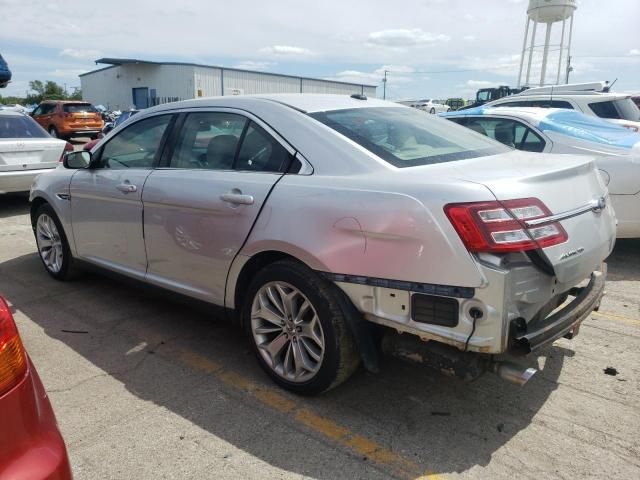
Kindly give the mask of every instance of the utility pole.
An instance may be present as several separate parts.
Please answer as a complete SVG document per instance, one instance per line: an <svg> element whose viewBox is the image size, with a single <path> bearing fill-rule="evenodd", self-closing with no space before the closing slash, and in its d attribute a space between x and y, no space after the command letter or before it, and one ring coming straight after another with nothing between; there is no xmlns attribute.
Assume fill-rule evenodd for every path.
<svg viewBox="0 0 640 480"><path fill-rule="evenodd" d="M389 72L389 70L384 70L384 78L382 79L383 85L383 99L386 99L386 89L387 79L387 75Z"/></svg>
<svg viewBox="0 0 640 480"><path fill-rule="evenodd" d="M569 76L572 71L573 71L573 67L571 65L571 56L568 56L567 63L566 72L566 76L565 83L568 84L569 82Z"/></svg>

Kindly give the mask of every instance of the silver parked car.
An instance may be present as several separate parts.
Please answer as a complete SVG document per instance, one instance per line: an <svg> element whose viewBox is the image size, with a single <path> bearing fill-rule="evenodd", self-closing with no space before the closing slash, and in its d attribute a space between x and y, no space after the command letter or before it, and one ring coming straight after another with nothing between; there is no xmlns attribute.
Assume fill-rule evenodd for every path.
<svg viewBox="0 0 640 480"><path fill-rule="evenodd" d="M18 111L8 110L0 110L0 194L16 192L28 191L35 177L39 174L56 168L61 160L67 146L72 150L71 145L61 140L51 138L47 132L30 117Z"/></svg>
<svg viewBox="0 0 640 480"><path fill-rule="evenodd" d="M31 193L33 226L40 256L47 271L57 279L69 279L83 261L226 308L248 330L259 362L277 383L293 391L310 394L322 392L346 380L361 360L368 369L377 370L380 349L408 359L419 359L464 378L475 378L487 369L522 385L535 371L494 360L501 353L525 354L577 333L581 321L597 308L604 289L605 265L615 241L615 220L605 187L590 158L566 155L561 163L552 155L533 158L469 130L408 107L355 95L277 95L209 98L174 103L145 110L114 130L89 152L67 154L63 168L37 178Z"/></svg>

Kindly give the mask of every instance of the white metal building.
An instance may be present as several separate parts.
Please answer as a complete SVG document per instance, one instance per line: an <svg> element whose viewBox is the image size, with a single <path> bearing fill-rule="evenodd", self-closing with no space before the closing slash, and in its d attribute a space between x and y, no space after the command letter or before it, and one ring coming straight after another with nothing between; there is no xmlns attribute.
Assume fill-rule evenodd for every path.
<svg viewBox="0 0 640 480"><path fill-rule="evenodd" d="M143 108L158 104L200 97L231 95L273 93L308 93L361 94L371 97L376 97L376 86L302 77L213 66L171 62L157 62L131 59L103 58L95 62L109 66L80 75L83 99L97 105L100 104L109 109Z"/></svg>

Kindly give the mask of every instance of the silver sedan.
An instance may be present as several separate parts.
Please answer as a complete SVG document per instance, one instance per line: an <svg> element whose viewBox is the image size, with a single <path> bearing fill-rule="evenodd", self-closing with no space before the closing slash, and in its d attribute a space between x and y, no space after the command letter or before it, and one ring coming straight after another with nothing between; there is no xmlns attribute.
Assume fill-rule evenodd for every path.
<svg viewBox="0 0 640 480"><path fill-rule="evenodd" d="M494 359L499 353L524 354L538 350L561 336L574 337L582 320L600 303L606 271L603 262L614 245L615 221L606 190L590 159L576 156L532 158L467 129L408 107L355 95L279 95L256 97L224 97L178 102L145 110L112 132L90 151L67 154L63 168L37 178L31 190L32 218L40 257L49 275L65 281L88 263L222 307L248 331L258 362L278 384L296 392L314 395L340 384L361 362L371 371L377 370L381 349L405 358L422 360L464 378L472 378L489 369L521 385L534 373Z"/></svg>

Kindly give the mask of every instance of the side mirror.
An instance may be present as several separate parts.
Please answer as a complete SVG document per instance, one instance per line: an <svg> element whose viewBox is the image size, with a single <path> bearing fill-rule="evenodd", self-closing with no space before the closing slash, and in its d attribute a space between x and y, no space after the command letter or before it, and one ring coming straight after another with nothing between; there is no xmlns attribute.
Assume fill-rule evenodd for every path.
<svg viewBox="0 0 640 480"><path fill-rule="evenodd" d="M77 151L68 153L64 157L63 162L63 166L68 169L83 169L88 167L91 161L91 152L87 151Z"/></svg>

